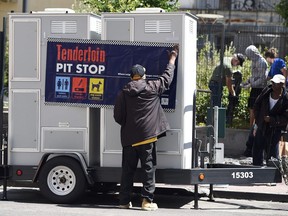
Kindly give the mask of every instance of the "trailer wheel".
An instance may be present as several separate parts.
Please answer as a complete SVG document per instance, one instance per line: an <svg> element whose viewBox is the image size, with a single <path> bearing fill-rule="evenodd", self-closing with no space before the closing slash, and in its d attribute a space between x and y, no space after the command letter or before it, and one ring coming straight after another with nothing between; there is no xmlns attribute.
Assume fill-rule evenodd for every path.
<svg viewBox="0 0 288 216"><path fill-rule="evenodd" d="M70 203L75 201L85 192L87 182L82 169L79 163L76 159L69 157L56 157L49 160L43 167L40 173L39 178L39 187L41 192L45 197L53 202L58 203Z"/></svg>

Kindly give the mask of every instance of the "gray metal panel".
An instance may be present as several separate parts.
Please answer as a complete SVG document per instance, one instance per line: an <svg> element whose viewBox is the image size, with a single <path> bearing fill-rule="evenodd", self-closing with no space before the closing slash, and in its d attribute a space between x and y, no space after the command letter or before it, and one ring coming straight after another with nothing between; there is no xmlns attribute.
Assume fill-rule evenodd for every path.
<svg viewBox="0 0 288 216"><path fill-rule="evenodd" d="M122 152L122 147L120 139L120 127L115 121L113 117L113 110L111 109L105 109L107 110L102 110L104 111L102 117L101 115L102 120L106 126L102 133L105 138L103 152L108 153L110 152L113 153L117 152L120 153ZM110 132L113 131L113 133Z"/></svg>
<svg viewBox="0 0 288 216"><path fill-rule="evenodd" d="M39 68L38 64L39 46L38 47L39 41L39 24L40 20L38 19L23 20L15 19L12 24L13 38L13 48L12 52L13 56L13 68L14 66L13 74L13 78L20 79L39 79ZM26 63L29 62L29 64Z"/></svg>
<svg viewBox="0 0 288 216"><path fill-rule="evenodd" d="M135 17L135 41L159 42L171 42L171 43L175 42L179 43L179 42L182 38L183 20L183 16L181 16L174 14L176 15L162 16L157 15L143 16L139 16Z"/></svg>
<svg viewBox="0 0 288 216"><path fill-rule="evenodd" d="M39 163L40 160L42 155L38 153L35 153L31 151L23 152L16 152L12 151L14 152L10 152L9 159L8 157L9 161L8 164L13 166L14 165L30 165L35 166L35 169Z"/></svg>
<svg viewBox="0 0 288 216"><path fill-rule="evenodd" d="M74 38L87 39L89 36L90 31L88 28L87 24L83 24L88 22L87 21L87 17L81 16L77 16L73 17L73 15L68 15L66 16L53 16L47 17L49 16L42 17L42 25L43 37L46 39L50 37L59 38Z"/></svg>
<svg viewBox="0 0 288 216"><path fill-rule="evenodd" d="M89 120L87 116L89 114L88 112L88 108L82 107L75 107L48 105L45 105L41 106L41 126L44 127L60 127L64 125L65 125L69 127L88 127L88 122Z"/></svg>
<svg viewBox="0 0 288 216"><path fill-rule="evenodd" d="M105 36L105 40L132 41L133 41L134 30L133 25L134 27L133 19L129 18L116 18L118 19L111 18L113 19L106 18L108 19L104 19L105 27L105 33L104 31Z"/></svg>
<svg viewBox="0 0 288 216"><path fill-rule="evenodd" d="M83 128L42 128L43 132L43 137L42 150L45 152L50 151L48 152L70 151L85 152L86 150L86 139L87 129Z"/></svg>
<svg viewBox="0 0 288 216"><path fill-rule="evenodd" d="M166 132L166 136L161 138L158 142L157 147L157 152L166 153L176 153L180 154L180 146L181 130L169 130ZM162 142L159 142L160 141Z"/></svg>
<svg viewBox="0 0 288 216"><path fill-rule="evenodd" d="M39 91L35 90L15 90L9 93L11 93L10 113L13 113L13 118L10 118L9 127L9 134L10 140L9 144L12 151L38 151L40 143L39 140Z"/></svg>

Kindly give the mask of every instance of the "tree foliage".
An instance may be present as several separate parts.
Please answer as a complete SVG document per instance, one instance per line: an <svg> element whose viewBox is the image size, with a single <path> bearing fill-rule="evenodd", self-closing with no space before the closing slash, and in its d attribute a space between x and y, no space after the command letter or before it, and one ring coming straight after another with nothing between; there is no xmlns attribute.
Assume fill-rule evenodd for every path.
<svg viewBox="0 0 288 216"><path fill-rule="evenodd" d="M275 7L276 12L284 19L284 25L288 27L288 1L286 0L281 0Z"/></svg>
<svg viewBox="0 0 288 216"><path fill-rule="evenodd" d="M7 94L8 81L8 77L9 61L9 57L8 46L8 42L7 40L5 44L4 55L5 55L4 58L4 78L3 83L4 81L4 86L5 94Z"/></svg>
<svg viewBox="0 0 288 216"><path fill-rule="evenodd" d="M202 48L198 50L197 55L197 76L196 80L197 84L197 89L209 89L208 84L211 77L214 69L220 62L220 50L217 50L214 44L209 41L205 36L199 35L198 38L204 38L204 42ZM242 89L241 93L239 96L239 103L234 112L232 126L234 128L245 129L249 128L249 117L248 100L250 89ZM206 94L202 94L198 93L196 99L196 120L198 125L204 125L207 121L207 108L210 107L210 95ZM233 68L233 71L239 70L242 74L242 80L245 81L251 76L251 60L246 59L242 67ZM230 45L225 46L224 55L224 62L226 57L231 57L236 50L232 42ZM229 92L227 87L223 88L222 106L226 108L228 107L228 96ZM259 52L263 55L267 51L269 47L262 48L258 47ZM288 56L285 56L286 66L288 63Z"/></svg>
<svg viewBox="0 0 288 216"><path fill-rule="evenodd" d="M196 81L197 89L209 89L208 84L211 77L214 69L220 62L220 50L216 49L215 44L212 44L206 37L205 42L202 48L198 50L197 57L197 76ZM249 128L249 119L247 103L247 96L248 90L243 90L239 97L239 103L234 112L233 125L231 125L235 128ZM198 93L196 99L196 119L197 125L201 125L207 123L207 108L210 107L210 95ZM245 61L243 67L233 68L233 70L240 70L242 74L244 82L251 75L250 72L251 61ZM232 44L225 46L224 56L224 60L232 56L235 52L235 48ZM224 87L223 94L222 103L223 107L227 107L229 102L228 99L228 89ZM201 34L199 37L203 37Z"/></svg>
<svg viewBox="0 0 288 216"><path fill-rule="evenodd" d="M75 0L75 2L73 6L73 9L78 12L92 12L98 14L102 12L129 12L135 10L136 8L143 7L158 7L163 9L167 11L176 11L179 7L178 0L170 1L172 0Z"/></svg>

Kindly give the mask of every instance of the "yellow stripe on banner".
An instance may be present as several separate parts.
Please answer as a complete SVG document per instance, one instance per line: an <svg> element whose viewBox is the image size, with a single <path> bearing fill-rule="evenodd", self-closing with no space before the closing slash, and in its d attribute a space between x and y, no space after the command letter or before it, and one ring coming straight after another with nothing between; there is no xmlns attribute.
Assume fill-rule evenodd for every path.
<svg viewBox="0 0 288 216"><path fill-rule="evenodd" d="M138 146L150 143L157 141L157 137L153 137L155 138L150 138L150 139L139 142L132 145L132 147Z"/></svg>

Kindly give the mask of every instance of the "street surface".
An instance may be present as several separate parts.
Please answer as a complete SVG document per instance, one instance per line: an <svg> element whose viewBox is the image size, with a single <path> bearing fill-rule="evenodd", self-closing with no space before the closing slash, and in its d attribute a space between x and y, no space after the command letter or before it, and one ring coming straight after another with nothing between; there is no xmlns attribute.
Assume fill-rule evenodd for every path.
<svg viewBox="0 0 288 216"><path fill-rule="evenodd" d="M58 216L79 216L77 215L94 216L116 216L123 215L128 216L155 215L159 216L180 215L214 216L263 215L280 215L288 216L288 203L247 200L243 200L216 198L214 202L208 201L208 197L202 194L198 204L199 209L194 209L194 194L183 189L167 188L161 189L155 196L155 202L157 202L159 209L153 212L145 212L140 209L140 198L138 193L134 194L132 202L134 206L133 209L126 210L118 209L117 207L118 201L117 197L119 193L102 194L98 194L94 192L87 192L77 203L71 204L54 204L45 199L37 188L16 188L8 187L8 201L0 200L0 216ZM2 187L0 187L0 195L2 198Z"/></svg>

